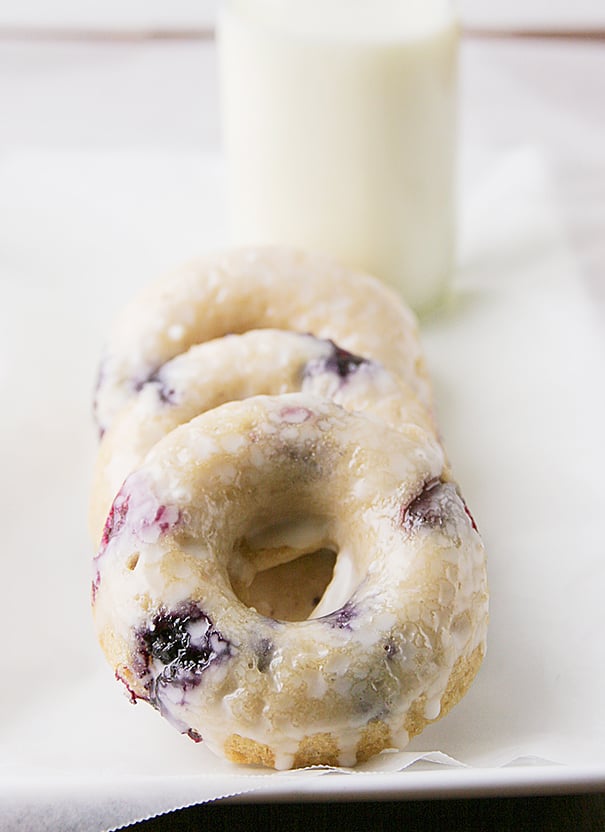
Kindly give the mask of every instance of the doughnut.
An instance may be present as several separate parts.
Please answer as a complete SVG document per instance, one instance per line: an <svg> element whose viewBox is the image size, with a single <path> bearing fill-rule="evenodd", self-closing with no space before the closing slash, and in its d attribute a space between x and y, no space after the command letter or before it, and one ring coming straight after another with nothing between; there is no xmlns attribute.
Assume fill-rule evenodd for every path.
<svg viewBox="0 0 605 832"><path fill-rule="evenodd" d="M266 247L234 249L196 260L152 284L125 307L109 337L99 373L95 402L95 416L101 435L108 429L116 414L141 386L154 377L165 363L191 346L229 334L239 334L252 329L274 328L312 333L320 338L330 339L349 352L379 361L409 384L425 406L432 407L431 390L419 342L416 319L394 291L371 276L346 269L329 259L289 248Z"/></svg>
<svg viewBox="0 0 605 832"><path fill-rule="evenodd" d="M434 427L429 411L423 407L409 386L377 362L356 356L341 349L331 341L293 332L265 329L215 339L196 345L166 363L144 383L116 416L103 436L93 475L90 517L91 533L96 544L100 541L104 524L114 497L128 473L140 466L147 452L162 436L201 413L225 402L262 394L279 394L301 390L328 398L348 409L363 410L394 427L408 421L432 431Z"/></svg>
<svg viewBox="0 0 605 832"><path fill-rule="evenodd" d="M317 764L351 766L387 748L402 748L428 724L443 716L464 695L478 669L485 650L488 600L484 549L475 524L446 465L443 450L433 433L411 423L395 429L361 412L350 411L320 395L302 391L226 402L171 430L151 448L142 464L127 476L112 505L94 563L93 613L100 646L133 702L145 699L181 732L234 762L285 769ZM311 560L303 581L296 565Z"/></svg>

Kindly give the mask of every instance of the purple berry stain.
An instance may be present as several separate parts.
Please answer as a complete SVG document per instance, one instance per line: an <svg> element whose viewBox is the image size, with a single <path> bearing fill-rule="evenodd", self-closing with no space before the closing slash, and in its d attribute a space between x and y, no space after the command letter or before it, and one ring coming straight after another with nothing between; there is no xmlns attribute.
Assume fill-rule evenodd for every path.
<svg viewBox="0 0 605 832"><path fill-rule="evenodd" d="M469 519L471 523L471 525L474 531L478 533L478 528L473 516L470 511L465 501L463 499L464 510Z"/></svg>
<svg viewBox="0 0 605 832"><path fill-rule="evenodd" d="M307 421L313 417L313 412L306 407L298 406L294 407L291 406L282 408L279 412L280 417L284 422L292 424L301 424Z"/></svg>
<svg viewBox="0 0 605 832"><path fill-rule="evenodd" d="M349 600L339 609L321 618L333 628L351 630L350 622L357 616L357 611L354 605Z"/></svg>
<svg viewBox="0 0 605 832"><path fill-rule="evenodd" d="M116 536L125 525L129 506L129 495L125 493L121 490L115 498L104 526L101 542L99 549L93 560L93 563L95 568L91 591L92 603L94 604L101 582L101 575L99 566L99 562L104 553L111 539Z"/></svg>
<svg viewBox="0 0 605 832"><path fill-rule="evenodd" d="M101 543L101 551L104 551L112 538L118 534L125 524L129 506L130 499L130 495L125 493L121 490L116 497L113 502L104 527Z"/></svg>
<svg viewBox="0 0 605 832"><path fill-rule="evenodd" d="M135 391L139 392L149 385L153 385L156 391L159 401L164 404L174 404L176 401L176 392L173 386L166 382L162 375L162 367L159 367L150 373L148 376L141 380L136 380L133 385Z"/></svg>
<svg viewBox="0 0 605 832"><path fill-rule="evenodd" d="M122 683L126 689L129 699L132 704L136 704L138 700L144 698L135 692L130 686L124 677L116 670L115 675L116 680Z"/></svg>
<svg viewBox="0 0 605 832"><path fill-rule="evenodd" d="M157 524L158 527L161 534L165 534L171 529L175 522L174 516L170 508L165 505L160 505L157 510L151 525Z"/></svg>
<svg viewBox="0 0 605 832"><path fill-rule="evenodd" d="M121 534L126 533L134 537L137 545L148 543L154 543L177 526L182 521L182 513L178 507L161 503L151 490L149 484L140 472L136 472L127 479L115 498L106 521L99 549L94 559L95 572L92 587L92 598L94 603L101 581L100 567L101 561L110 543Z"/></svg>
<svg viewBox="0 0 605 832"><path fill-rule="evenodd" d="M100 572L96 568L92 582L91 589L91 596L92 604L95 604L97 594L100 586L101 580Z"/></svg>
<svg viewBox="0 0 605 832"><path fill-rule="evenodd" d="M455 484L450 482L444 482L437 477L426 482L419 494L408 504L402 507L400 515L400 526L409 533L423 527L432 528L446 528L461 507L476 532L478 527L464 501L459 494Z"/></svg>

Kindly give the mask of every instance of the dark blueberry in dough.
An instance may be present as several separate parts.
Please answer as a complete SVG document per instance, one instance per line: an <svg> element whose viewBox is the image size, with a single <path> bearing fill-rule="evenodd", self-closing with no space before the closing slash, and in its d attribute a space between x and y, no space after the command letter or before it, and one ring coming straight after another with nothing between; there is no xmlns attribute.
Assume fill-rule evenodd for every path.
<svg viewBox="0 0 605 832"><path fill-rule="evenodd" d="M345 350L330 341L331 351L327 356L309 361L305 367L303 374L304 378L325 373L333 373L343 380L347 378L358 370L361 365L368 364L368 360Z"/></svg>
<svg viewBox="0 0 605 832"><path fill-rule="evenodd" d="M362 364L368 364L367 359L351 353L341 348L334 344L332 354L326 359L326 370L336 373L342 378L345 378L356 371Z"/></svg>
<svg viewBox="0 0 605 832"><path fill-rule="evenodd" d="M201 682L203 672L212 664L230 656L232 652L230 643L214 626L210 618L193 602L172 611L161 610L155 617L149 627L137 634L137 671L142 678L149 673L153 676L146 685L150 691L150 701L158 707L162 695L162 689L168 686L175 686L184 691L196 686Z"/></svg>
<svg viewBox="0 0 605 832"><path fill-rule="evenodd" d="M170 614L162 614L156 618L151 628L144 636L145 643L151 656L166 665L185 655L190 643L190 637L186 628L190 616L178 616Z"/></svg>

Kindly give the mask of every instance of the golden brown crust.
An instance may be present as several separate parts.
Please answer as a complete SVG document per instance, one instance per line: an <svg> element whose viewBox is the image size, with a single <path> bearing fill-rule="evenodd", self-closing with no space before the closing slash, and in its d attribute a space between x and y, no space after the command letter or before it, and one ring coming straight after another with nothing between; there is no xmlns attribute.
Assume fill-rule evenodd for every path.
<svg viewBox="0 0 605 832"><path fill-rule="evenodd" d="M377 720L368 724L364 730L357 747L356 758L357 763L364 762L387 748L392 747L391 733L389 727L383 721Z"/></svg>
<svg viewBox="0 0 605 832"><path fill-rule="evenodd" d="M243 737L237 734L231 734L225 742L224 749L225 757L235 763L257 765L262 765L271 768L275 768L275 757L273 752L269 746L259 743L252 739Z"/></svg>
<svg viewBox="0 0 605 832"><path fill-rule="evenodd" d="M451 676L441 701L441 712L440 716L445 716L466 694L482 663L485 653L485 648L483 643L476 647L469 657L460 657L454 666Z"/></svg>
<svg viewBox="0 0 605 832"><path fill-rule="evenodd" d="M122 638L109 628L105 628L98 634L99 643L104 654L111 665L117 668L128 661L129 652L126 643Z"/></svg>
<svg viewBox="0 0 605 832"><path fill-rule="evenodd" d="M462 656L457 660L450 675L446 689L441 699L441 707L439 716L433 719L427 719L424 715L426 702L426 698L424 694L415 700L407 714L404 723L404 728L411 739L421 733L427 725L437 721L447 714L464 696L468 690L481 665L484 655L484 646L480 643L468 657Z"/></svg>
<svg viewBox="0 0 605 832"><path fill-rule="evenodd" d="M337 766L339 763L339 748L337 740L335 736L328 732L306 736L300 741L297 752L294 757L293 768L298 768L315 765L326 765Z"/></svg>
<svg viewBox="0 0 605 832"><path fill-rule="evenodd" d="M405 719L404 728L411 738L421 733L427 725L437 721L447 714L464 696L468 690L481 665L484 655L483 645L479 645L468 657L460 657L455 664L441 701L441 711L436 719L427 719L424 715L427 696L423 695L414 702ZM299 768L315 765L325 765L336 766L340 764L338 742L332 733L326 732L304 737L299 744L292 767ZM275 767L275 756L270 747L233 733L225 743L225 753L228 759L237 763ZM360 763L368 760L382 751L392 746L391 733L388 725L378 719L369 723L364 730L357 746L356 762Z"/></svg>

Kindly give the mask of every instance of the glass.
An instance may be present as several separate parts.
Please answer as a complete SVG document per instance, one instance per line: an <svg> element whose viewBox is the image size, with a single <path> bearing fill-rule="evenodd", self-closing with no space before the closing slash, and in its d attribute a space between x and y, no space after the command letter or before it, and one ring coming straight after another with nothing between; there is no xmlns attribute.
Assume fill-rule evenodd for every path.
<svg viewBox="0 0 605 832"><path fill-rule="evenodd" d="M455 213L456 101L458 26L450 3L436 0L226 0L219 16L218 37L224 148L228 164L228 197L232 241L236 244L288 244L325 252L351 266L370 272L398 288L406 300L421 314L442 302L450 282L455 247Z"/></svg>

